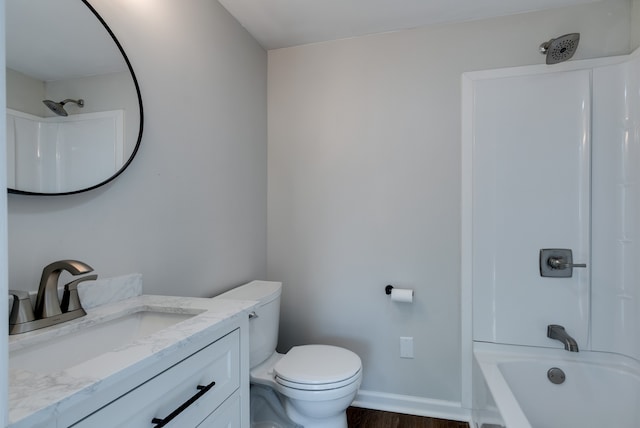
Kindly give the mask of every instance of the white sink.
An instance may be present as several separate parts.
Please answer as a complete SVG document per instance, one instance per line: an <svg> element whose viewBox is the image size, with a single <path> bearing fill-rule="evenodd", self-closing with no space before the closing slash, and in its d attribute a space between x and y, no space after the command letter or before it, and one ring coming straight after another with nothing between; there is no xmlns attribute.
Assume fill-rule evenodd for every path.
<svg viewBox="0 0 640 428"><path fill-rule="evenodd" d="M27 370L33 372L45 374L68 368L124 346L192 317L197 314L174 313L142 310L134 313L128 313L111 320L93 323L65 334L61 334L50 331L49 337L43 340L34 337L33 343L9 352L9 368ZM60 324L60 329L64 328L66 324Z"/></svg>

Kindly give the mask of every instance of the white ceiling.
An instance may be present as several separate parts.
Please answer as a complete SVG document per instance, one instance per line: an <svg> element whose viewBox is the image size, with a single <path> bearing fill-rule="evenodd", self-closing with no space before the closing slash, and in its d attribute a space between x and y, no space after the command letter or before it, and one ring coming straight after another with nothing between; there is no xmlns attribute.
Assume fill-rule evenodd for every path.
<svg viewBox="0 0 640 428"><path fill-rule="evenodd" d="M418 27L436 24L473 20L540 10L595 2L597 0L218 0L222 5L235 17L265 49L274 49L304 44Z"/></svg>

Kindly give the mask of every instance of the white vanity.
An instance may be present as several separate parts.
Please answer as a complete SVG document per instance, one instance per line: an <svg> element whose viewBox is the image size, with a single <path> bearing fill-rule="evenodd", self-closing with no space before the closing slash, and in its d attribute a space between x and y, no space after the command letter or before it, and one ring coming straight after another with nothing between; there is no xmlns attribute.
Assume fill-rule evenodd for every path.
<svg viewBox="0 0 640 428"><path fill-rule="evenodd" d="M10 428L95 427L249 427L248 314L257 302L217 299L173 297L142 295L88 309L87 316L56 326L10 337L9 404Z"/></svg>

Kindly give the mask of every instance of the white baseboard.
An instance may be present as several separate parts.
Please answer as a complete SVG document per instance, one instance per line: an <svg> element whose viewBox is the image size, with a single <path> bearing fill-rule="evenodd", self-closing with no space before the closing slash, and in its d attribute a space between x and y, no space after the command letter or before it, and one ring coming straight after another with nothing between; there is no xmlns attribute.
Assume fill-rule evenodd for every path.
<svg viewBox="0 0 640 428"><path fill-rule="evenodd" d="M471 427L471 410L462 408L460 402L445 401L412 396L384 393L374 391L360 390L351 406L378 410L436 418L468 422Z"/></svg>

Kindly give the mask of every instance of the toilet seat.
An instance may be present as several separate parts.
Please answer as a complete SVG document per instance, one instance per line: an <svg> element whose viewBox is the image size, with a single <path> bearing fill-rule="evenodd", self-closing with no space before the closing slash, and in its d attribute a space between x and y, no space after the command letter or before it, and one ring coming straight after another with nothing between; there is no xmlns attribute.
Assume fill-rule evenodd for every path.
<svg viewBox="0 0 640 428"><path fill-rule="evenodd" d="M319 384L308 384L296 382L288 381L279 377L276 374L275 380L278 384L285 387L290 388L301 390L312 391L318 391L334 389L341 388L349 385L359 380L360 378L360 370L355 374L349 378L339 382Z"/></svg>
<svg viewBox="0 0 640 428"><path fill-rule="evenodd" d="M273 369L276 382L282 386L302 390L316 391L340 388L348 385L360 379L361 371L361 360L355 353L343 348L327 345L305 345L294 347L277 362Z"/></svg>

